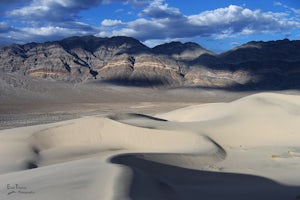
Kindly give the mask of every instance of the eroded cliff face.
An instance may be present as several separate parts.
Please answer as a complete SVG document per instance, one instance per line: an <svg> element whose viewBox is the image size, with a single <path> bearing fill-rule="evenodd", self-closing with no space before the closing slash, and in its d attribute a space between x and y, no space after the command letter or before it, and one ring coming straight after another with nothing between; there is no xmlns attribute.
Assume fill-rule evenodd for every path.
<svg viewBox="0 0 300 200"><path fill-rule="evenodd" d="M251 42L219 55L214 54L195 43L187 43L173 42L157 46L151 49L144 45L134 38L123 37L102 38L92 36L72 37L59 41L43 43L32 43L21 45L16 44L0 48L0 72L40 78L76 83L98 81L102 81L125 85L148 86L190 86L216 88L231 88L264 89L300 88L300 42L286 40L266 42Z"/></svg>
<svg viewBox="0 0 300 200"><path fill-rule="evenodd" d="M186 65L179 65L175 59L165 55L153 54L151 49L145 46L135 39L126 37L100 38L91 36L85 37L75 37L69 38L59 41L40 44L34 43L23 45L14 45L2 47L0 51L1 69L2 72L18 73L27 76L74 82L81 82L97 80L109 81L120 84L128 84L149 86L156 85L179 85L183 84L183 77L182 70Z"/></svg>
<svg viewBox="0 0 300 200"><path fill-rule="evenodd" d="M133 56L126 54L115 57L107 63L104 67L97 69L100 79L119 84L132 85L137 85L145 86L150 85L154 86L173 85L182 85L184 82L183 74L181 72L181 67L175 62L173 60L166 57L151 55L153 54L142 54Z"/></svg>

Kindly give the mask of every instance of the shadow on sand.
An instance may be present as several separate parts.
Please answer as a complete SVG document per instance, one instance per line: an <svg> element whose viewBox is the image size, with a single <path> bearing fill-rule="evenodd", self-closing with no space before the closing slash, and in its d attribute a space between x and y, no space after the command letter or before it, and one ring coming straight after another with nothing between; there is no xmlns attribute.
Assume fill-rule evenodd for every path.
<svg viewBox="0 0 300 200"><path fill-rule="evenodd" d="M268 179L262 177L249 175L218 172L212 172L188 169L164 164L154 162L139 158L132 154L115 156L111 161L112 163L121 164L130 167L133 171L132 181L129 195L131 199L136 200L201 200L199 199L208 200L290 200L300 199L300 187L285 186Z"/></svg>

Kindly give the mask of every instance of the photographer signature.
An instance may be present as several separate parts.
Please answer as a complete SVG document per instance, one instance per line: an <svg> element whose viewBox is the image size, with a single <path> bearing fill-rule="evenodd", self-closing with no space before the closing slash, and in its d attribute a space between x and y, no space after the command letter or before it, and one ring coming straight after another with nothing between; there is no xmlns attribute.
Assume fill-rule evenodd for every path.
<svg viewBox="0 0 300 200"><path fill-rule="evenodd" d="M28 189L26 186L19 184L7 184L6 187L7 191L7 195L18 194L31 194L35 193L33 191Z"/></svg>

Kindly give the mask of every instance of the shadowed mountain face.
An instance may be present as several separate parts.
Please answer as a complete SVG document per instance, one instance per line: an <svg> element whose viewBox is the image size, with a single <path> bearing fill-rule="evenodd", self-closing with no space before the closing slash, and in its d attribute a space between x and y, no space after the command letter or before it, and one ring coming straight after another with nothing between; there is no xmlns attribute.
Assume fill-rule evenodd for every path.
<svg viewBox="0 0 300 200"><path fill-rule="evenodd" d="M168 86L186 86L211 88L234 89L300 89L300 41L291 41L287 40L264 42L251 42L221 54L217 55L207 50L195 43L187 43L173 42L157 46L152 49L144 45L134 38L126 37L101 38L92 36L66 38L60 41L41 43L31 43L23 45L14 44L9 46L0 47L0 69L1 73L15 74L30 77L63 81L75 83L99 81L108 82L116 84L149 87Z"/></svg>

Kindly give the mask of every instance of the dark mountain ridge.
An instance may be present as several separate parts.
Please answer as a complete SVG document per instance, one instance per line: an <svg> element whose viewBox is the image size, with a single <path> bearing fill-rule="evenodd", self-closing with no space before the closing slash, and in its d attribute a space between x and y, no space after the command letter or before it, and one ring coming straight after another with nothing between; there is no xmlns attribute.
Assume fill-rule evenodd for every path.
<svg viewBox="0 0 300 200"><path fill-rule="evenodd" d="M300 41L283 40L264 42L250 42L220 54L215 54L195 43L172 42L149 48L134 38L121 36L108 38L103 38L92 36L79 37L75 36L58 41L42 43L15 44L0 47L0 73L16 74L28 77L77 83L94 82L109 82L124 85L177 87L181 86L188 87L200 87L230 89L245 89L249 90L256 89L270 90L281 89L300 89Z"/></svg>

